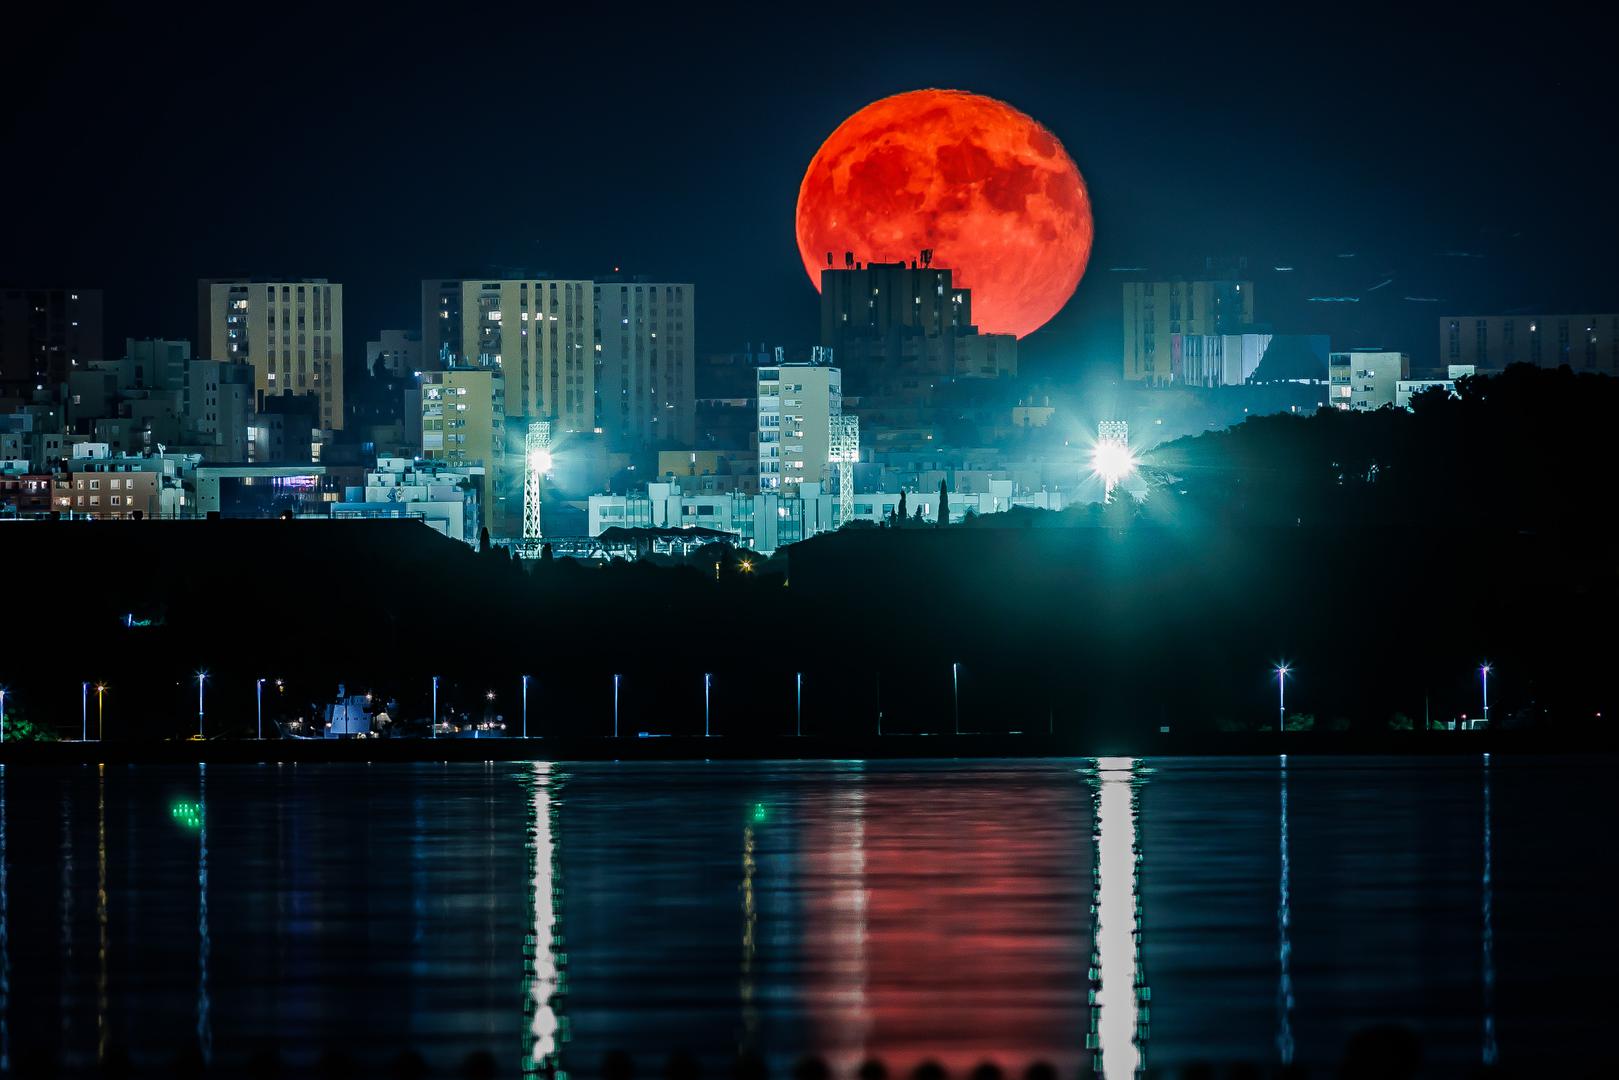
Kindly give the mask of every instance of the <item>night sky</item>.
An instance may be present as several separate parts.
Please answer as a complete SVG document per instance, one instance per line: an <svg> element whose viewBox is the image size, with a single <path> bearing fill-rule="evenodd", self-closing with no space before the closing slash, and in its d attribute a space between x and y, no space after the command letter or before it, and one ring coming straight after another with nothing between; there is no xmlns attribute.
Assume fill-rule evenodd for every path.
<svg viewBox="0 0 1619 1080"><path fill-rule="evenodd" d="M1091 268L1067 310L1025 346L1026 367L1051 374L1117 359L1118 277L1111 266L1174 270L1210 254L1299 266L1295 300L1323 291L1366 299L1356 316L1390 341L1334 339L1334 345L1389 344L1431 354L1438 309L1613 309L1618 270L1610 59L1587 25L1538 6L1534 22L1495 26L1463 12L1450 25L1354 5L1287 15L1222 4L1178 14L1157 5L1069 5L1043 14L1021 5L626 5L568 14L551 5L311 6L280 3L219 5L192 14L150 4L37 12L5 46L0 282L105 288L108 336L194 336L195 278L223 274L322 276L344 283L349 356L380 327L415 327L420 278L514 268L581 277L613 268L697 284L700 350L812 339L816 299L795 252L792 224L798 181L820 141L853 110L885 94L934 85L999 96L1043 122L1062 139L1090 184L1098 226ZM1285 330L1306 330L1317 308L1256 287L1261 314Z"/></svg>

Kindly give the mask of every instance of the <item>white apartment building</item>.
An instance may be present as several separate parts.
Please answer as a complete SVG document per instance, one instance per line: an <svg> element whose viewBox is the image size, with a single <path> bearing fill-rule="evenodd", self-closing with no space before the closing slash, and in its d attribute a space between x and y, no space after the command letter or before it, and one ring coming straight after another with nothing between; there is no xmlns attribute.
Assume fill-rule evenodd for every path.
<svg viewBox="0 0 1619 1080"><path fill-rule="evenodd" d="M343 383L343 286L316 278L293 281L271 282L207 279L200 283L199 296L206 291L206 305L199 318L206 332L200 343L207 348L206 359L246 363L253 367L257 410L267 397L312 395L318 403L319 424L323 430L342 429L344 420Z"/></svg>
<svg viewBox="0 0 1619 1080"><path fill-rule="evenodd" d="M1395 407L1407 410L1411 410L1411 400L1415 395L1434 389L1442 389L1452 398L1459 398L1456 388L1457 380L1475 375L1474 365L1454 365L1448 365L1447 378L1440 380L1402 380L1397 383Z"/></svg>
<svg viewBox="0 0 1619 1080"><path fill-rule="evenodd" d="M1409 358L1407 354L1373 349L1358 349L1348 352L1334 352L1329 355L1329 403L1335 408L1353 411L1370 411L1397 403L1398 382L1409 379Z"/></svg>
<svg viewBox="0 0 1619 1080"><path fill-rule="evenodd" d="M796 494L803 483L821 484L830 455L830 425L832 418L842 416L842 376L840 368L809 363L786 363L758 369L756 377L758 421L759 488L761 493Z"/></svg>

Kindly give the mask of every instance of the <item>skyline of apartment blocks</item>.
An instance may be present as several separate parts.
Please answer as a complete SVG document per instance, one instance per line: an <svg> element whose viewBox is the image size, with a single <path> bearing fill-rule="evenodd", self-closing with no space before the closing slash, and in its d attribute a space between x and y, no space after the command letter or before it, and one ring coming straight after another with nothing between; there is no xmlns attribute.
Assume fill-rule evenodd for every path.
<svg viewBox="0 0 1619 1080"><path fill-rule="evenodd" d="M795 494L802 482L820 483L830 457L830 424L833 417L842 416L842 372L838 367L805 363L788 363L759 368L756 377L758 423L759 491Z"/></svg>
<svg viewBox="0 0 1619 1080"><path fill-rule="evenodd" d="M431 279L422 281L422 369L441 370L462 366L499 368L505 376L506 415L515 418L548 419L565 432L591 432L596 425L594 283L586 279Z"/></svg>
<svg viewBox="0 0 1619 1080"><path fill-rule="evenodd" d="M1398 383L1410 379L1410 363L1408 354L1377 349L1358 349L1330 354L1328 370L1329 402L1334 408L1353 411L1371 411L1386 406L1394 406L1398 399Z"/></svg>
<svg viewBox="0 0 1619 1080"><path fill-rule="evenodd" d="M1553 369L1566 364L1574 371L1592 371L1619 376L1619 314L1589 314L1585 315L1442 316L1439 323L1441 361L1447 365L1469 365L1481 370L1498 371L1513 363L1528 363Z"/></svg>
<svg viewBox="0 0 1619 1080"><path fill-rule="evenodd" d="M1124 282L1123 287L1123 375L1126 380L1166 384L1173 378L1173 335L1204 336L1238 334L1253 323L1253 287L1251 281L1220 280Z"/></svg>
<svg viewBox="0 0 1619 1080"><path fill-rule="evenodd" d="M691 283L658 283L608 280L594 283L597 411L595 425L618 445L650 448L662 444L689 445L695 442L695 344L694 287Z"/></svg>
<svg viewBox="0 0 1619 1080"><path fill-rule="evenodd" d="M31 401L37 392L52 392L74 370L82 370L88 363L105 359L102 320L102 293L98 289L56 288L0 288L0 399Z"/></svg>
<svg viewBox="0 0 1619 1080"><path fill-rule="evenodd" d="M343 286L319 277L299 280L267 281L240 279L201 279L198 294L206 289L207 301L198 314L207 349L203 358L251 364L254 372L256 411L263 412L266 398L309 395L315 397L320 428L339 431L344 425L343 376Z"/></svg>

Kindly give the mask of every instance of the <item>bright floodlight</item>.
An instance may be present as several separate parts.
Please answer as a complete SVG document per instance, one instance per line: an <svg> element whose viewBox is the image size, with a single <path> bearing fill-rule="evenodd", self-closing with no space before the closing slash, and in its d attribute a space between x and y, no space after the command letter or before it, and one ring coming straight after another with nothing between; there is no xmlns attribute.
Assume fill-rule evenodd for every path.
<svg viewBox="0 0 1619 1080"><path fill-rule="evenodd" d="M539 472L543 473L551 471L553 464L553 457L549 450L543 449L536 449L529 452L529 463L532 468Z"/></svg>
<svg viewBox="0 0 1619 1080"><path fill-rule="evenodd" d="M1113 440L1104 440L1096 445L1092 453L1091 466L1093 472L1104 479L1110 488L1130 473L1137 464L1127 445Z"/></svg>

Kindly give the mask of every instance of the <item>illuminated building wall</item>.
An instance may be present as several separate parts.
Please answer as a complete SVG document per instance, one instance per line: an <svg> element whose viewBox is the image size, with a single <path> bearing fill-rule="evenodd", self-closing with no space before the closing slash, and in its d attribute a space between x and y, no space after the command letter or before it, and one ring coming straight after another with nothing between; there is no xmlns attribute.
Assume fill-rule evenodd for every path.
<svg viewBox="0 0 1619 1080"><path fill-rule="evenodd" d="M804 363L791 363L759 368L756 376L758 420L759 486L761 493L796 494L801 483L823 483L829 461L831 417L842 415L842 372L836 367Z"/></svg>
<svg viewBox="0 0 1619 1080"><path fill-rule="evenodd" d="M1590 371L1619 376L1619 314L1589 314L1585 315L1445 316L1439 320L1440 362L1451 365L1472 365L1481 370L1498 371L1515 362L1551 368L1567 365L1575 371Z"/></svg>
<svg viewBox="0 0 1619 1080"><path fill-rule="evenodd" d="M1329 402L1334 408L1353 411L1370 411L1397 404L1398 382L1409 379L1410 365L1408 355L1377 350L1355 350L1350 352L1334 352L1329 356Z"/></svg>
<svg viewBox="0 0 1619 1080"><path fill-rule="evenodd" d="M198 288L206 288L207 300L199 316L203 325L198 347L207 349L203 358L252 364L259 412L268 398L313 395L318 403L319 425L324 431L342 429L344 420L343 381L343 286L314 278L276 282L204 280Z"/></svg>
<svg viewBox="0 0 1619 1080"><path fill-rule="evenodd" d="M599 281L594 284L597 424L615 447L649 447L692 444L695 440L695 344L694 285L629 281Z"/></svg>
<svg viewBox="0 0 1619 1080"><path fill-rule="evenodd" d="M1219 335L1239 333L1253 322L1253 289L1251 281L1187 281L1128 282L1123 285L1123 375L1128 380L1167 385L1172 379L1172 339L1174 335Z"/></svg>
<svg viewBox="0 0 1619 1080"><path fill-rule="evenodd" d="M500 370L493 368L458 368L450 370L424 373L422 385L421 430L423 458L460 465L483 464L489 479L488 491L497 490L505 459L505 384Z"/></svg>
<svg viewBox="0 0 1619 1080"><path fill-rule="evenodd" d="M425 371L467 366L497 369L505 375L505 416L553 420L557 432L591 432L596 426L594 284L589 280L499 279L434 279L422 282L422 363Z"/></svg>

